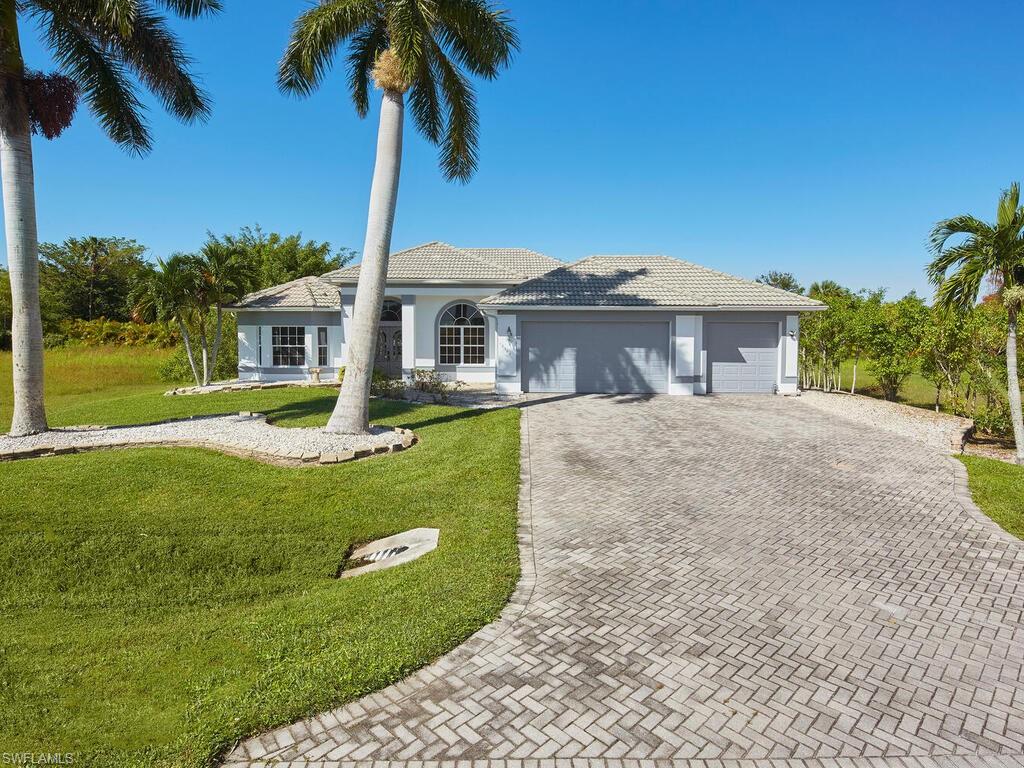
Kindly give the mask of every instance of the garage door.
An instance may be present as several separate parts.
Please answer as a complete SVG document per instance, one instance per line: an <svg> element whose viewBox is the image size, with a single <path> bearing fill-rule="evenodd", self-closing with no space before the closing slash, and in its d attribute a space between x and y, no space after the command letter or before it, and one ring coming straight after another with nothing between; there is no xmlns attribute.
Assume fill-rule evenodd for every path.
<svg viewBox="0 0 1024 768"><path fill-rule="evenodd" d="M707 330L707 340L709 377L709 391L717 393L772 393L777 381L779 328L777 323L770 322L760 323L753 322L727 323L708 323Z"/></svg>
<svg viewBox="0 0 1024 768"><path fill-rule="evenodd" d="M668 323L649 322L524 322L524 347L525 356L524 384L529 392L634 393L666 392L668 380Z"/></svg>

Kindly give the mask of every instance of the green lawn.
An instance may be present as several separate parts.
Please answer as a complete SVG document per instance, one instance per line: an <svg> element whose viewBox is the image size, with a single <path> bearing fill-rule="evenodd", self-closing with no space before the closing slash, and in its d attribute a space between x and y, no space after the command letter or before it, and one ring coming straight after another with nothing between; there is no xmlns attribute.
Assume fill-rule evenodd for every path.
<svg viewBox="0 0 1024 768"><path fill-rule="evenodd" d="M1024 468L989 458L966 456L960 456L959 458L968 469L969 485L973 500L982 511L1008 532L1020 538L1024 538Z"/></svg>
<svg viewBox="0 0 1024 768"><path fill-rule="evenodd" d="M157 349L147 347L129 348L110 346L88 347L73 346L61 349L46 350L44 355L45 377L45 393L48 405L58 410L78 402L89 403L96 395L106 398L119 394L163 392L172 386L159 381L158 374L159 367L171 354L171 350ZM9 428L13 404L12 383L12 357L10 352L0 352L0 432Z"/></svg>
<svg viewBox="0 0 1024 768"><path fill-rule="evenodd" d="M408 452L343 465L288 469L196 450L154 448L84 454L0 465L0 741L1 752L75 752L79 765L206 765L236 739L340 704L405 676L450 649L499 614L517 580L516 515L518 472L518 410L477 411L379 401L372 404L374 422L412 427L423 441ZM332 390L280 390L194 397L162 397L162 386L140 381L93 392L66 392L51 398L50 423L130 423L204 412L260 410L284 426L324 424L337 394ZM439 549L411 564L347 581L332 578L351 545L421 526L441 529Z"/></svg>

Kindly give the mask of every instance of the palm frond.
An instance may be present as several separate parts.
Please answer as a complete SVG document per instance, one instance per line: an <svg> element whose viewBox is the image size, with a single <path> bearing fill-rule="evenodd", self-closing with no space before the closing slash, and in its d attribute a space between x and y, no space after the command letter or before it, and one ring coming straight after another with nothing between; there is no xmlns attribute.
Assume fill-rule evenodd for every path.
<svg viewBox="0 0 1024 768"><path fill-rule="evenodd" d="M1010 187L1002 192L997 209L997 229L1007 229L1011 224L1020 207L1020 190L1018 182L1013 182Z"/></svg>
<svg viewBox="0 0 1024 768"><path fill-rule="evenodd" d="M317 88L330 68L337 48L366 25L373 23L378 17L378 6L373 0L322 0L318 5L301 14L294 23L291 37L283 57L279 64L278 85L282 91L304 95L308 95Z"/></svg>
<svg viewBox="0 0 1024 768"><path fill-rule="evenodd" d="M151 150L151 138L143 117L145 110L122 64L106 50L100 46L82 25L67 17L59 0L34 0L34 7L30 12L40 23L43 33L56 61L63 71L78 83L88 104L104 130L112 140L130 151L141 154Z"/></svg>
<svg viewBox="0 0 1024 768"><path fill-rule="evenodd" d="M475 171L477 163L478 121L473 88L467 77L438 49L434 57L440 76L442 94L447 106L446 130L441 145L440 168L447 179L467 182Z"/></svg>
<svg viewBox="0 0 1024 768"><path fill-rule="evenodd" d="M444 128L445 113L438 96L437 88L436 67L433 56L427 55L421 63L421 70L415 80L410 92L409 105L414 122L423 135L433 144L440 142Z"/></svg>
<svg viewBox="0 0 1024 768"><path fill-rule="evenodd" d="M994 267L990 262L991 249L977 240L972 238L965 242L940 251L926 267L926 272L930 282L936 286L940 286L944 281L948 272L952 269L970 263L980 263L986 266L989 271Z"/></svg>
<svg viewBox="0 0 1024 768"><path fill-rule="evenodd" d="M120 57L147 88L154 93L168 111L181 120L187 123L208 118L211 111L209 95L199 87L189 70L193 62L183 49L177 38L168 28L163 18L146 8L139 8L129 36L108 36L105 41L110 49Z"/></svg>
<svg viewBox="0 0 1024 768"><path fill-rule="evenodd" d="M183 18L196 18L207 15L211 15L220 12L223 8L222 0L159 0L160 4L170 11Z"/></svg>
<svg viewBox="0 0 1024 768"><path fill-rule="evenodd" d="M387 41L386 30L382 24L371 24L362 28L351 37L350 51L347 58L349 71L348 80L352 97L358 116L365 117L369 108L369 88L370 74L379 54L386 49Z"/></svg>
<svg viewBox="0 0 1024 768"><path fill-rule="evenodd" d="M389 0L385 5L386 23L389 35L389 45L402 69L405 80L412 84L421 73L424 58L427 54L427 47L432 44L431 25L424 16L421 9L422 0Z"/></svg>
<svg viewBox="0 0 1024 768"><path fill-rule="evenodd" d="M966 310L972 308L977 301L982 283L990 271L982 260L968 260L963 262L959 269L939 283L935 301L944 308Z"/></svg>
<svg viewBox="0 0 1024 768"><path fill-rule="evenodd" d="M995 231L992 226L971 215L962 215L938 222L933 228L929 238L929 246L933 253L938 253L943 249L950 238L959 235L966 235L975 237L982 241L991 241L995 235Z"/></svg>
<svg viewBox="0 0 1024 768"><path fill-rule="evenodd" d="M472 73L490 79L496 77L500 70L510 64L514 54L519 48L519 39L511 18L506 11L494 8L488 3L477 0L439 0L437 4L437 17L436 32L440 42L449 50L453 58Z"/></svg>

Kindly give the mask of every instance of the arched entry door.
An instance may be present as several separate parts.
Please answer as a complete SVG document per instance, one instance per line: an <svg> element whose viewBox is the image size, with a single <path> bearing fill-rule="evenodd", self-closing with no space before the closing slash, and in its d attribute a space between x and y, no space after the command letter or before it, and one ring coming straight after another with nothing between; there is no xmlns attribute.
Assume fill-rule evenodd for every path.
<svg viewBox="0 0 1024 768"><path fill-rule="evenodd" d="M375 357L375 369L390 377L396 378L402 375L402 306L399 300L387 298L383 301Z"/></svg>

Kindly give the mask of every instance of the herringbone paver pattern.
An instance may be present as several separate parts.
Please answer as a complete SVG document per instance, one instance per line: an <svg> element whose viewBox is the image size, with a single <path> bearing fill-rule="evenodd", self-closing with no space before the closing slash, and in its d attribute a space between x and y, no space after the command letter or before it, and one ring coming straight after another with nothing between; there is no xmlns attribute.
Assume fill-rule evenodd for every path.
<svg viewBox="0 0 1024 768"><path fill-rule="evenodd" d="M524 515L532 517L534 572L530 561L511 616L413 679L367 699L238 745L227 762L353 765L391 761L423 766L542 768L692 765L706 767L759 766L1024 765L1024 546L964 505L952 459L922 445L829 416L789 398L635 398L588 396L524 407Z"/></svg>

